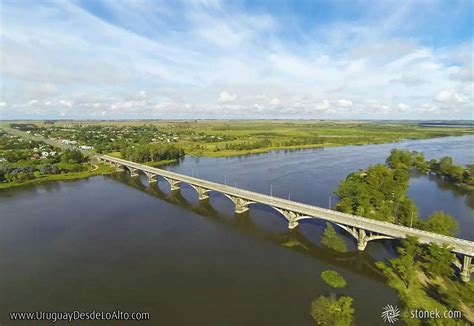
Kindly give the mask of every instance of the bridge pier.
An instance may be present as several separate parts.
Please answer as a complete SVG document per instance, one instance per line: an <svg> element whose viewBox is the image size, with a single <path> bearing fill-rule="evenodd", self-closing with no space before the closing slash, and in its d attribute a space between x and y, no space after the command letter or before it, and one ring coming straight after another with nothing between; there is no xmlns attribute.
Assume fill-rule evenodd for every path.
<svg viewBox="0 0 474 326"><path fill-rule="evenodd" d="M302 215L289 210L284 210L279 208L273 207L273 208L279 212L287 219L288 223L288 228L291 230L296 228L299 224L299 220Z"/></svg>
<svg viewBox="0 0 474 326"><path fill-rule="evenodd" d="M139 175L139 169L133 168L134 167L127 166L128 170L129 169L131 177L138 177Z"/></svg>
<svg viewBox="0 0 474 326"><path fill-rule="evenodd" d="M105 161L108 165L115 167L117 172L123 172L125 168L122 164L118 163L111 162Z"/></svg>
<svg viewBox="0 0 474 326"><path fill-rule="evenodd" d="M209 191L211 191L202 187L191 185L196 191L198 194L198 200L201 201L207 200L209 197Z"/></svg>
<svg viewBox="0 0 474 326"><path fill-rule="evenodd" d="M465 255L464 256L462 260L464 260L463 261L460 274L462 281L467 283L468 282L470 281L471 273L473 273L474 271L474 266L472 263L472 257Z"/></svg>
<svg viewBox="0 0 474 326"><path fill-rule="evenodd" d="M362 229L359 229L358 231L357 244L357 249L360 251L364 251L367 245L368 241L366 232Z"/></svg>
<svg viewBox="0 0 474 326"><path fill-rule="evenodd" d="M148 181L149 183L153 183L157 182L157 175L153 174L154 173L144 172L147 177L148 177Z"/></svg>
<svg viewBox="0 0 474 326"><path fill-rule="evenodd" d="M361 228L351 227L341 224L337 223L335 224L345 230L355 238L357 242L357 249L360 251L364 251L369 241L380 239L393 239L393 237L377 234L371 232L368 234L366 230Z"/></svg>
<svg viewBox="0 0 474 326"><path fill-rule="evenodd" d="M170 188L172 192L180 190L181 184L182 183L178 180L173 179L164 177L166 178L164 179L170 184Z"/></svg>
<svg viewBox="0 0 474 326"><path fill-rule="evenodd" d="M227 197L234 203L235 207L235 213L237 214L241 214L247 212L249 209L249 205L253 203L255 203L254 202L246 200L242 198L234 196L228 195L224 193L225 196Z"/></svg>

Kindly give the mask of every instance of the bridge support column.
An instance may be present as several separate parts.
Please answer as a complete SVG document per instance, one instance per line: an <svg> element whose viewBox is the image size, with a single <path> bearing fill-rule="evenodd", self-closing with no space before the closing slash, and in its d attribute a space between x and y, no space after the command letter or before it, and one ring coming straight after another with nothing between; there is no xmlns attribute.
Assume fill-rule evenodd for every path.
<svg viewBox="0 0 474 326"><path fill-rule="evenodd" d="M239 197L223 194L227 197L234 203L235 207L235 213L238 214L244 213L248 211L249 209L249 205L253 203L255 203Z"/></svg>
<svg viewBox="0 0 474 326"><path fill-rule="evenodd" d="M288 223L288 228L291 230L296 228L299 224L299 222L298 221L301 216L301 215L292 211L280 209L274 207L274 209L276 209L278 211L287 219Z"/></svg>
<svg viewBox="0 0 474 326"><path fill-rule="evenodd" d="M359 251L364 251L367 245L368 241L366 232L363 229L359 229L358 232L357 243L357 247Z"/></svg>
<svg viewBox="0 0 474 326"><path fill-rule="evenodd" d="M171 190L172 192L180 190L180 182L181 181L168 178L165 178L165 179L170 185Z"/></svg>
<svg viewBox="0 0 474 326"><path fill-rule="evenodd" d="M130 169L131 177L138 177L139 175L139 170L131 167L128 167L129 171Z"/></svg>
<svg viewBox="0 0 474 326"><path fill-rule="evenodd" d="M474 272L474 266L472 263L472 257L465 255L464 254L463 261L460 275L463 282L467 282L466 283L470 281L471 273Z"/></svg>
<svg viewBox="0 0 474 326"><path fill-rule="evenodd" d="M198 193L198 197L199 201L203 201L208 199L209 197L209 190L198 186L192 186L197 192Z"/></svg>
<svg viewBox="0 0 474 326"><path fill-rule="evenodd" d="M252 203L241 198L236 198L235 203L234 201L235 207L235 213L237 213L239 214L247 212L249 209L248 204Z"/></svg>
<svg viewBox="0 0 474 326"><path fill-rule="evenodd" d="M148 178L148 182L150 183L154 183L157 182L157 175L153 174L154 173L144 172Z"/></svg>
<svg viewBox="0 0 474 326"><path fill-rule="evenodd" d="M124 166L118 163L108 163L112 166L115 166L116 167L116 171L119 172L123 172L125 168Z"/></svg>
<svg viewBox="0 0 474 326"><path fill-rule="evenodd" d="M367 231L361 228L357 228L348 226L341 224L337 223L335 224L345 230L353 236L357 241L357 247L359 251L364 251L369 241L380 239L393 239L392 237L384 235L376 234L371 232L367 233Z"/></svg>

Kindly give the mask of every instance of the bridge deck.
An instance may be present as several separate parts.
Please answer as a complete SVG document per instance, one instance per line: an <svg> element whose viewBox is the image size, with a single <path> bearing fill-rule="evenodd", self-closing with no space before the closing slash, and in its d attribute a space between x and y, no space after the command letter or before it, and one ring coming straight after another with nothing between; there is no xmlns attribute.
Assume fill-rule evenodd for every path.
<svg viewBox="0 0 474 326"><path fill-rule="evenodd" d="M396 238L404 238L407 236L417 236L420 242L425 243L433 242L439 244L447 244L452 248L454 252L470 256L474 256L474 242L462 239L447 236L395 224L366 218L297 202L288 200L230 186L204 180L149 166L105 155L97 155L98 158L123 165L143 171L190 184L204 188L209 190L216 191L257 203L262 203L277 208L294 212L310 218L317 218L344 225L357 228L361 228L367 231Z"/></svg>

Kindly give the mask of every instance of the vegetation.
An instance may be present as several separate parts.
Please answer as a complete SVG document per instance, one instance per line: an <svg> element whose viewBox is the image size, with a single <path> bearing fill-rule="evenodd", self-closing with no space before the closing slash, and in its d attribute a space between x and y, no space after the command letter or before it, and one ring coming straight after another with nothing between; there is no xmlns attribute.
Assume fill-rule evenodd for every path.
<svg viewBox="0 0 474 326"><path fill-rule="evenodd" d="M413 215L416 214L416 207L412 200L406 195L408 188L409 175L407 171L400 169L391 169L388 167L380 164L371 166L365 171L359 171L352 173L344 180L340 184L336 194L341 198L336 207L340 211L379 220L406 225L410 225Z"/></svg>
<svg viewBox="0 0 474 326"><path fill-rule="evenodd" d="M424 158L423 154L416 152L402 151L394 148L386 161L387 165L378 164L370 166L367 170L360 170L351 174L341 182L336 192L340 199L336 206L337 210L348 213L416 228L451 236L455 235L457 231L457 222L451 215L440 212L434 212L425 222L418 217L418 210L413 201L407 196L409 181L409 169L414 168L424 171L430 171L430 166Z"/></svg>
<svg viewBox="0 0 474 326"><path fill-rule="evenodd" d="M455 257L447 245L440 246L435 243L430 243L426 248L425 246L421 252L422 266L426 273L433 278L438 276L445 277L450 277L454 275L454 271L451 265L456 258Z"/></svg>
<svg viewBox="0 0 474 326"><path fill-rule="evenodd" d="M327 222L326 225L326 229L322 237L321 243L328 248L332 249L339 252L347 252L347 247L343 239L338 235L334 229L334 228L331 223Z"/></svg>
<svg viewBox="0 0 474 326"><path fill-rule="evenodd" d="M0 131L0 188L53 180L76 178L104 173L109 170L101 165L91 166L85 156L79 150L71 149L62 150L51 145L38 141L24 139L20 137L10 135Z"/></svg>
<svg viewBox="0 0 474 326"><path fill-rule="evenodd" d="M347 284L345 280L338 272L329 270L324 270L321 274L322 279L333 288L342 288L346 286Z"/></svg>
<svg viewBox="0 0 474 326"><path fill-rule="evenodd" d="M388 284L397 290L400 298L406 306L402 317L408 325L419 325L420 320L410 318L410 312L416 309L433 311L437 309L441 314L450 309L462 310L465 317L473 313L474 301L474 284L461 284L457 278L450 279L454 272L452 265L453 255L447 247L434 244L423 246L419 244L416 238L410 237L402 241L402 246L397 248L399 256L388 261L376 263L388 279ZM468 325L468 323L461 320L448 320L444 319L442 323L456 325ZM441 321L433 319L425 322L430 325L435 325Z"/></svg>
<svg viewBox="0 0 474 326"><path fill-rule="evenodd" d="M0 183L0 189L41 183L49 181L58 181L80 179L100 175L109 174L114 172L116 168L100 163L94 166L94 164L86 170L80 172L76 172L61 174L42 175L33 179L29 179L24 181L18 182L17 181L7 182Z"/></svg>
<svg viewBox="0 0 474 326"><path fill-rule="evenodd" d="M470 164L465 167L454 164L452 158L448 156L443 157L439 160L433 159L429 161L426 161L423 154L415 151L409 151L405 150L393 149L390 156L386 160L387 165L394 169L400 169L409 170L410 168L414 168L422 172L431 172L443 176L446 180L458 183L462 183L467 185L474 186L474 164Z"/></svg>
<svg viewBox="0 0 474 326"><path fill-rule="evenodd" d="M92 146L97 153L120 152L123 148L150 143L165 144L172 143L191 155L210 156L227 156L266 152L277 149L289 149L351 145L358 145L399 141L405 139L419 139L468 134L474 133L473 128L448 128L442 127L424 128L415 123L345 122L323 121L180 121L173 122L147 121L102 122L84 121L47 121L43 122L13 123L8 126L33 134L56 140L69 140L81 145Z"/></svg>
<svg viewBox="0 0 474 326"><path fill-rule="evenodd" d="M353 318L354 310L352 306L353 298L346 296L342 296L338 298L334 295L329 296L321 296L313 301L311 304L311 315L318 325L346 326L353 324Z"/></svg>
<svg viewBox="0 0 474 326"><path fill-rule="evenodd" d="M406 289L410 289L415 282L420 265L420 262L414 258L421 252L416 238L411 237L407 237L407 239L403 240L403 246L397 248L399 256L390 260L390 264L386 265L382 263L376 264L384 273L388 277L395 277L400 280Z"/></svg>
<svg viewBox="0 0 474 326"><path fill-rule="evenodd" d="M441 234L450 236L454 236L457 232L458 228L458 224L452 215L440 211L436 211L424 222L420 222L423 229L433 232Z"/></svg>
<svg viewBox="0 0 474 326"><path fill-rule="evenodd" d="M184 152L182 148L179 148L173 145L149 144L139 145L130 147L126 147L121 150L121 156L125 159L132 161L141 163L146 162L154 162L166 160L174 160L179 158L183 156Z"/></svg>

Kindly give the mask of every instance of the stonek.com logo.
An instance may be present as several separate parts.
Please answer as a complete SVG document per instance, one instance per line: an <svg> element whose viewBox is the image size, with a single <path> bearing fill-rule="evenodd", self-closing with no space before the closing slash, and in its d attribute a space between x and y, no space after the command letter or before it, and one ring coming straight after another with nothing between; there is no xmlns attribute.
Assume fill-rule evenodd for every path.
<svg viewBox="0 0 474 326"><path fill-rule="evenodd" d="M384 322L388 322L392 324L393 324L398 320L400 315L400 311L398 307L388 304L387 305L383 307L382 313L381 316L384 321Z"/></svg>

